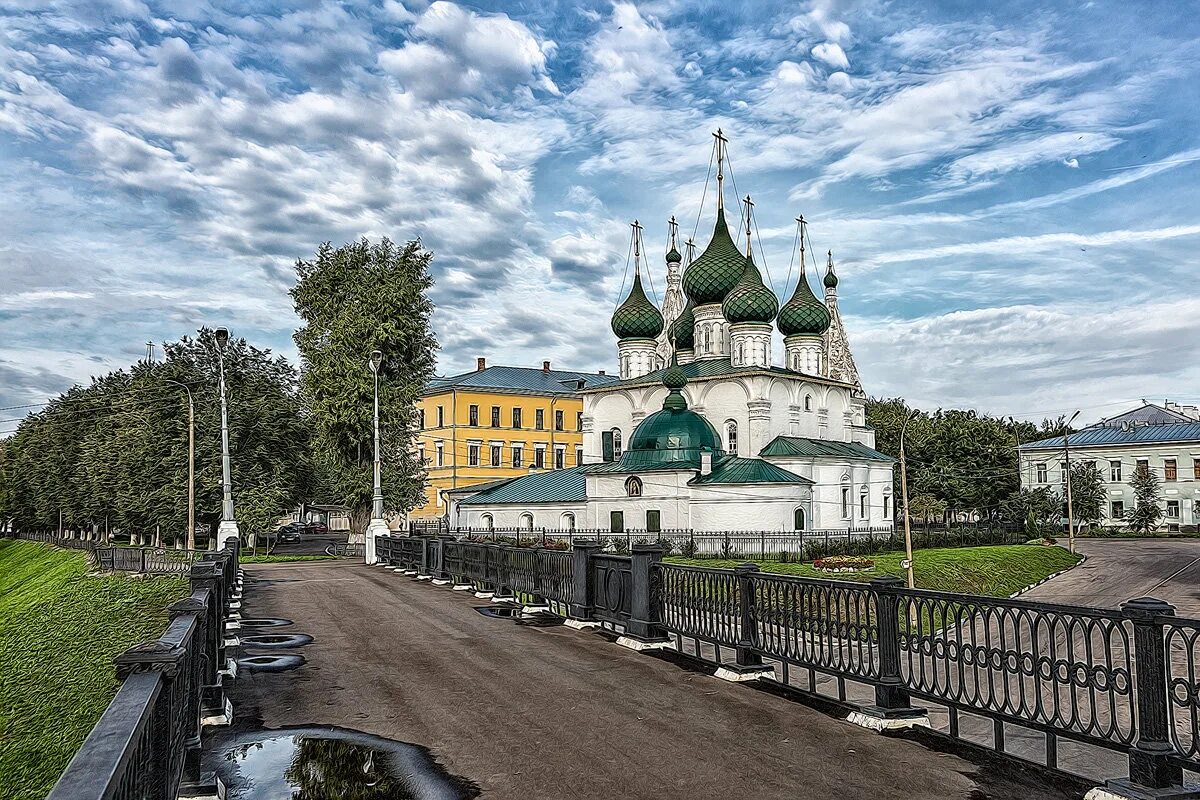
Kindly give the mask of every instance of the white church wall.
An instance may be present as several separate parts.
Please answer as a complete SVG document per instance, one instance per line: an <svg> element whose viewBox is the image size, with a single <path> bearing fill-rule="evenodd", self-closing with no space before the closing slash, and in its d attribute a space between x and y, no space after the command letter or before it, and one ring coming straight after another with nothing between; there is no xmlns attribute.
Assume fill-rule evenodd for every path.
<svg viewBox="0 0 1200 800"><path fill-rule="evenodd" d="M822 459L773 457L768 459L771 463L814 481L810 529L836 529L874 527L892 527L895 507L892 495L892 464L888 462L853 462L835 459ZM866 515L862 514L860 498L865 491L867 496ZM843 488L848 491L843 506ZM884 496L889 498L885 509Z"/></svg>
<svg viewBox="0 0 1200 800"><path fill-rule="evenodd" d="M458 505L455 526L466 528L530 528L535 529L546 528L557 529L569 527L569 520L563 516L569 514L574 516L574 527L585 527L583 521L586 517L586 502L572 503L548 503L484 506Z"/></svg>
<svg viewBox="0 0 1200 800"><path fill-rule="evenodd" d="M612 512L622 512L625 529L646 529L647 511L656 510L660 512L660 525L662 529L687 529L692 526L689 511L690 488L686 482L695 476L693 470L648 472L637 475L587 475L588 512L588 527L606 530L611 530ZM635 476L641 482L641 496L630 497L626 481Z"/></svg>
<svg viewBox="0 0 1200 800"><path fill-rule="evenodd" d="M792 530L795 509L802 506L809 514L811 495L809 486L800 484L777 484L759 485L740 485L692 486L691 515L692 527L697 531L753 530L772 531Z"/></svg>

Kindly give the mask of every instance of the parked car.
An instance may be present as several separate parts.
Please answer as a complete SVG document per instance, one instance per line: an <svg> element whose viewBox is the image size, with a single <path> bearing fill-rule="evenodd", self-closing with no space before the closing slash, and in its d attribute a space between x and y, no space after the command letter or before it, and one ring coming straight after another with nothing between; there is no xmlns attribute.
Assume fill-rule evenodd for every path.
<svg viewBox="0 0 1200 800"><path fill-rule="evenodd" d="M306 527L305 523L299 522L291 522L281 526L275 531L275 535L281 536L285 533L291 533L300 534L306 532Z"/></svg>
<svg viewBox="0 0 1200 800"><path fill-rule="evenodd" d="M325 534L329 532L328 526L324 523L318 522L309 522L305 527L306 532L312 534Z"/></svg>
<svg viewBox="0 0 1200 800"><path fill-rule="evenodd" d="M299 530L284 528L279 531L278 536L278 543L297 543L301 541L301 534Z"/></svg>

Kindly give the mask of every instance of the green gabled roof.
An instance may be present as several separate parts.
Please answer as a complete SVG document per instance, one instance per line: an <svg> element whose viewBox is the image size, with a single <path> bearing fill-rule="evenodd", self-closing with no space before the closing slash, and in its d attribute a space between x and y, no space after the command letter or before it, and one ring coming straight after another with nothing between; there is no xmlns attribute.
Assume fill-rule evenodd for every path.
<svg viewBox="0 0 1200 800"><path fill-rule="evenodd" d="M524 476L515 476L473 484L461 485L453 488L442 490L448 494L455 493L472 492L477 493L499 487L518 479Z"/></svg>
<svg viewBox="0 0 1200 800"><path fill-rule="evenodd" d="M764 285L761 275L751 257L747 256L744 260L743 272L737 284L724 299L721 312L728 322L736 324L745 322L770 323L774 320L779 309L778 301L773 292Z"/></svg>
<svg viewBox="0 0 1200 800"><path fill-rule="evenodd" d="M611 327L615 335L620 339L644 338L653 339L662 332L664 321L661 313L648 298L643 289L639 272L635 276L629 295L613 314L611 321Z"/></svg>
<svg viewBox="0 0 1200 800"><path fill-rule="evenodd" d="M586 501L586 484L584 475L588 465L583 465L566 469L538 472L512 479L499 486L485 490L461 501L459 505L484 505L577 502Z"/></svg>
<svg viewBox="0 0 1200 800"><path fill-rule="evenodd" d="M812 485L813 481L760 459L731 456L717 461L708 475L699 476L689 481L690 485L727 484L786 483Z"/></svg>
<svg viewBox="0 0 1200 800"><path fill-rule="evenodd" d="M892 462L896 459L858 442L845 442L787 436L777 436L760 451L759 456L829 458L870 460Z"/></svg>
<svg viewBox="0 0 1200 800"><path fill-rule="evenodd" d="M706 304L721 303L738 282L745 268L745 256L739 250L729 232L723 209L718 211L712 238L703 253L689 265L682 278L682 286L686 296L698 306Z"/></svg>

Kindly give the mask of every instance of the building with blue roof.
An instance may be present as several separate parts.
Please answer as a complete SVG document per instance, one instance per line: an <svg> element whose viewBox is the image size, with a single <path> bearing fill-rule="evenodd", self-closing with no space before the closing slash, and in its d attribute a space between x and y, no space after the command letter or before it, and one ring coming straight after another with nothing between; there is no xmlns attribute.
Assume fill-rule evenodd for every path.
<svg viewBox="0 0 1200 800"><path fill-rule="evenodd" d="M1060 493L1066 482L1068 449L1071 463L1093 462L1105 477L1106 500L1102 525L1120 526L1135 503L1131 481L1138 470L1150 470L1160 478L1160 503L1163 514L1162 525L1166 530L1193 529L1200 524L1200 408L1165 401L1160 405L1143 401L1143 405L1070 434L1023 444L1019 447L1022 488L1049 487Z"/></svg>

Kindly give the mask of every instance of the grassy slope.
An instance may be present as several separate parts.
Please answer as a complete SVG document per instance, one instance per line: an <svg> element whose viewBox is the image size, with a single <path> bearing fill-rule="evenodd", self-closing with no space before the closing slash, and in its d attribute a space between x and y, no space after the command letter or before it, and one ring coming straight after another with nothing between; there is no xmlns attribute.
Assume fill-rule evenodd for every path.
<svg viewBox="0 0 1200 800"><path fill-rule="evenodd" d="M159 636L167 625L166 606L186 593L186 580L180 577L137 579L129 577L87 577L87 560L82 552L56 550L48 546L30 542L0 541L0 739L0 798L44 798L117 690L112 658L134 643Z"/></svg>
<svg viewBox="0 0 1200 800"><path fill-rule="evenodd" d="M921 588L1005 597L1026 586L1074 564L1079 559L1062 548L1025 545L1004 545L962 548L941 548L914 551L914 575L916 585ZM764 571L808 577L832 578L842 580L866 580L885 575L905 577L900 564L904 554L888 552L870 556L875 562L875 570L863 573L842 573L830 574L818 572L808 564L786 563L770 561L758 562ZM741 562L732 560L688 559L669 557L670 562L712 567L732 567Z"/></svg>
<svg viewBox="0 0 1200 800"><path fill-rule="evenodd" d="M337 556L323 555L276 555L245 556L239 556L239 564L275 563L335 560Z"/></svg>

